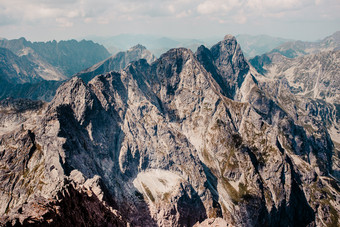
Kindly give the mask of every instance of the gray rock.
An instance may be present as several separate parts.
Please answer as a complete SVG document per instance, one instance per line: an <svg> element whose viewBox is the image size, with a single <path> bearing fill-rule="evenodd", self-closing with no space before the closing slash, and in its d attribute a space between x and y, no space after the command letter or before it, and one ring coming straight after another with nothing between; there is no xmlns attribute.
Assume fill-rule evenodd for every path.
<svg viewBox="0 0 340 227"><path fill-rule="evenodd" d="M0 211L2 223L12 224L17 221L23 224L33 220L36 224L52 223L59 224L61 220L70 225L76 225L101 223L117 225L148 226L192 226L199 223L208 224L213 220L232 226L293 226L338 225L339 203L340 199L338 183L331 175L333 153L328 151L332 146L332 141L322 125L314 124L312 133L300 125L298 112L295 118L291 109L287 109L271 96L261 78L247 63L234 37L227 37L209 50L201 46L196 54L184 48L170 50L150 65L144 60L131 63L124 70L97 76L87 84L76 77L60 86L52 101L21 121L22 127L0 133L0 162L1 196ZM317 117L309 116L309 120L317 122Z"/></svg>

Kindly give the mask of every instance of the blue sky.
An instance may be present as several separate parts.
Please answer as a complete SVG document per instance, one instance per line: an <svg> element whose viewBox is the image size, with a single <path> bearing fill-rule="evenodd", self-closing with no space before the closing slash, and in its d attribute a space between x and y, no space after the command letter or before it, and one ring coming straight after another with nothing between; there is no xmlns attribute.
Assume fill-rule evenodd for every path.
<svg viewBox="0 0 340 227"><path fill-rule="evenodd" d="M111 36L124 33L147 34L184 38L204 38L220 36L222 37L226 34L250 34L254 35L263 34L280 37L304 40L317 40L329 35L340 29L340 0L148 0L144 1L138 0L26 0L0 0L0 36L8 39L23 37L33 41L59 40L84 37L93 35L104 36Z"/></svg>

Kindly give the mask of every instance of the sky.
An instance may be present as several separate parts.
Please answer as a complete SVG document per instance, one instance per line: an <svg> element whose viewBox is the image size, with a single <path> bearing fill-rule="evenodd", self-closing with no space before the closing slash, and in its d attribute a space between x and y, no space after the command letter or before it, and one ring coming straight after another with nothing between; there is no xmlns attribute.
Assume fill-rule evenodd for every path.
<svg viewBox="0 0 340 227"><path fill-rule="evenodd" d="M148 34L162 36L184 38L197 38L222 37L226 34L247 34L256 35L263 34L285 38L311 41L321 39L340 29L340 0L144 0L14 0L0 0L0 37L11 39L23 37L32 41L39 41L77 39L94 35L107 37L122 34Z"/></svg>

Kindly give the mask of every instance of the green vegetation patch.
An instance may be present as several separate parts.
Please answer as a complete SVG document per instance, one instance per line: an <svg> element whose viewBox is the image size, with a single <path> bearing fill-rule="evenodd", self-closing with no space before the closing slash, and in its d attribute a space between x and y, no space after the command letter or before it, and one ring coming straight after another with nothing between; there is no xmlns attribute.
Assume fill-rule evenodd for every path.
<svg viewBox="0 0 340 227"><path fill-rule="evenodd" d="M143 183L142 184L142 185L149 199L153 202L155 202L155 199L152 194L149 188Z"/></svg>

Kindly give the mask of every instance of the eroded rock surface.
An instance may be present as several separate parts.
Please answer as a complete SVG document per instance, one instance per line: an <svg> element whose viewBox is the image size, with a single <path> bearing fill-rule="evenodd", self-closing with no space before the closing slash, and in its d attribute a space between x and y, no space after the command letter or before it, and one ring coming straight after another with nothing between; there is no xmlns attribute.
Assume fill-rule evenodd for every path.
<svg viewBox="0 0 340 227"><path fill-rule="evenodd" d="M229 226L308 226L339 225L339 195L338 178L332 176L333 143L326 129L312 116L304 116L312 122L313 132L309 132L304 125L267 92L265 83L261 83L261 76L248 65L234 37L226 36L224 40L209 49L201 46L195 54L184 48L170 50L150 65L145 59L129 64L124 70L97 76L87 84L76 77L62 85L51 102L38 108L32 116L20 121L21 126L0 134L0 160L1 198L0 211L2 224L33 223L38 225L58 223L62 220L71 225L101 225L164 226L179 226L208 225L214 222Z"/></svg>

